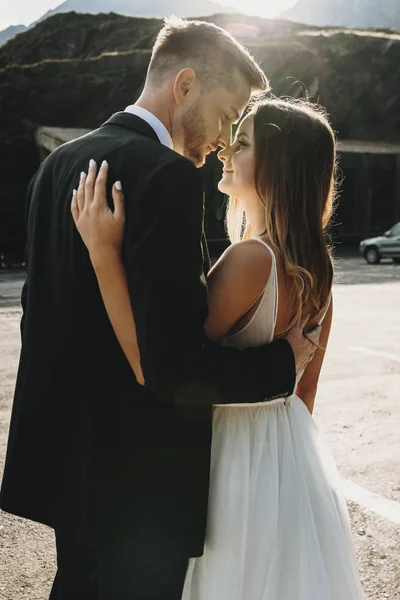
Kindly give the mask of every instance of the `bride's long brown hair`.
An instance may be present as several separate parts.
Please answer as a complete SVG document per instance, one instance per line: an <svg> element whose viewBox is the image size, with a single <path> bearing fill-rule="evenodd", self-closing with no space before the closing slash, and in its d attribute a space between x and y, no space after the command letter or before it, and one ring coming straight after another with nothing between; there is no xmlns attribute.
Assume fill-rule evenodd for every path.
<svg viewBox="0 0 400 600"><path fill-rule="evenodd" d="M265 209L265 234L275 253L281 257L285 271L293 280L294 316L283 334L301 320L303 314L309 314L311 321L327 304L333 280L333 257L327 230L333 211L336 193L336 145L335 136L326 114L322 108L303 100L268 99L257 102L248 113L254 118L255 164L254 180L258 195ZM238 199L230 198L227 213L227 230L232 242L252 237L251 225L246 222L244 211Z"/></svg>

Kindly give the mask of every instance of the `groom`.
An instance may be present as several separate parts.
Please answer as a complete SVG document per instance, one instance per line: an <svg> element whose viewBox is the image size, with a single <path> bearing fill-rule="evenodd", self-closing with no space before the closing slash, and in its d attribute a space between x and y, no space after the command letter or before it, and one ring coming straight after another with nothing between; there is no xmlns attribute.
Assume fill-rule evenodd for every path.
<svg viewBox="0 0 400 600"><path fill-rule="evenodd" d="M23 294L22 346L1 496L1 509L46 524L55 529L58 569L51 595L52 600L180 600L189 557L203 553L206 522L213 404L261 401L292 394L296 373L306 365L313 350L298 328L287 339L244 351L221 347L206 339L203 326L207 313L206 274L210 263L203 233L203 198L198 168L210 152L229 144L232 124L242 115L253 90L266 90L267 79L246 50L222 29L207 23L168 20L156 40L143 93L135 105L115 115L95 132L57 149L41 166L28 189L28 275ZM91 158L110 163L110 182L121 178L126 198L126 232L123 251L146 385L139 386L116 340L105 311L90 260L69 213L72 191Z"/></svg>

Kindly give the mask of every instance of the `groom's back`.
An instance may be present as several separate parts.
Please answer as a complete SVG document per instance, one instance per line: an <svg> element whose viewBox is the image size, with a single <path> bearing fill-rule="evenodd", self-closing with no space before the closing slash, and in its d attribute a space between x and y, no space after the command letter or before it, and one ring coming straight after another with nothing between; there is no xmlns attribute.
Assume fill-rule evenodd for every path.
<svg viewBox="0 0 400 600"><path fill-rule="evenodd" d="M108 319L88 253L74 225L70 210L72 191L78 184L80 171L87 169L90 158L100 161L106 158L110 165L109 187L118 178L124 182L124 173L128 175L133 193L131 203L126 205L127 217L138 219L138 239L129 242L139 244L151 223L152 215L157 209L157 198L152 206L141 203L142 191L157 169L182 158L160 144L155 137L107 123L95 132L61 147L49 156L36 175L29 192L28 233L28 276L23 300L22 349L14 402L6 467L1 496L2 509L54 526L70 523L81 531L86 528L88 514L93 514L93 499L98 497L104 474L104 485L109 485L108 474L118 466L113 463L117 455L127 456L146 442L147 422L158 433L157 419L154 420L154 399L138 384L120 348ZM156 408L158 417L166 425L173 416L168 405L162 404Z"/></svg>

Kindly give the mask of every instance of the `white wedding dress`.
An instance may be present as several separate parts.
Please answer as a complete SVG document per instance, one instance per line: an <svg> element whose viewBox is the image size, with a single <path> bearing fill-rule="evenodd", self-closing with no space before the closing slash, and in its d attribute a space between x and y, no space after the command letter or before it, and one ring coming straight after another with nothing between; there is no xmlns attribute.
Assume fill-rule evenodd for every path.
<svg viewBox="0 0 400 600"><path fill-rule="evenodd" d="M209 504L205 548L203 557L190 559L182 600L360 600L363 596L352 541L347 509L337 468L315 421L300 398L294 395L289 398L255 404L219 405L214 407ZM256 312L249 323L241 331L224 340L225 345L242 348L264 344L273 341L278 305L278 291L276 261L272 249L259 239L273 256L271 274Z"/></svg>

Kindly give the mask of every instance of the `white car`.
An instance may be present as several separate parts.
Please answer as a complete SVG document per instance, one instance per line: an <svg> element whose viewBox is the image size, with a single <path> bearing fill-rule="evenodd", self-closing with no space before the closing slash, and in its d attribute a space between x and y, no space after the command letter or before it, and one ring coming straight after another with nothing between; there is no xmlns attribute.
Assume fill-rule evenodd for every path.
<svg viewBox="0 0 400 600"><path fill-rule="evenodd" d="M397 223L382 235L374 238L369 238L360 242L359 251L369 264L378 264L382 258L392 258L396 264L400 264L400 223Z"/></svg>

